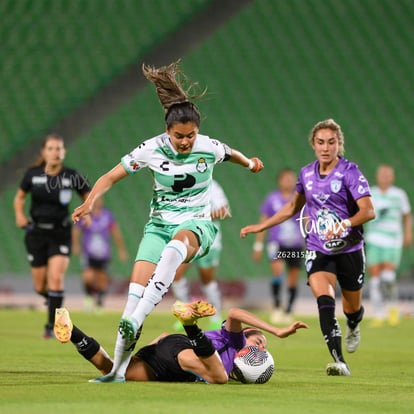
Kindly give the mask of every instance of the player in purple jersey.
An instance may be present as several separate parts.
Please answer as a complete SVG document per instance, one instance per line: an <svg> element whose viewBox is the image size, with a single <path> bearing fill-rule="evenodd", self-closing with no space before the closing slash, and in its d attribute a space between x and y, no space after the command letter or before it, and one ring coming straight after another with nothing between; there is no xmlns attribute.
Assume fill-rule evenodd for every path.
<svg viewBox="0 0 414 414"><path fill-rule="evenodd" d="M103 199L101 196L95 203L90 216L91 219L87 226L84 220L73 226L73 253L81 257L82 266L83 268L82 273L84 289L86 295L85 300L85 308L92 311L95 301L98 309L103 306L103 298L107 291L109 284L108 266L111 259L112 249L112 240L116 246L119 258L122 262L128 259L128 255L122 234L113 214L110 210L104 207Z"/></svg>
<svg viewBox="0 0 414 414"><path fill-rule="evenodd" d="M362 305L362 289L365 271L365 262L362 225L376 216L370 193L369 184L357 165L343 158L344 150L344 136L340 126L332 118L318 123L312 129L309 140L317 159L301 169L294 197L269 219L261 223L247 226L241 229L240 235L243 239L247 234L260 232L279 224L301 211L302 232L306 238L306 257L305 264L308 277L308 283L317 301L320 325L326 343L335 362L327 364L327 375L351 375L342 353L342 338L341 329L335 315L335 293L337 282L341 289L342 305L346 320L345 346L348 352L355 352L360 342L360 323L363 317L364 309ZM306 218L302 210L306 203Z"/></svg>
<svg viewBox="0 0 414 414"><path fill-rule="evenodd" d="M270 316L270 321L275 324L280 323L291 323L293 319L291 314L297 291L297 285L304 256L304 239L301 233L299 225L299 212L291 218L280 225L270 228L267 235L266 248L272 274L272 279L271 284L274 308ZM280 171L277 178L277 184L278 188L267 195L261 207L260 223L273 216L283 205L291 199L294 193L297 176L293 170L286 168ZM265 232L257 232L253 248L253 260L259 262L262 258L262 253L264 246ZM287 269L288 300L284 311L281 306L281 289L285 273L285 269Z"/></svg>
<svg viewBox="0 0 414 414"><path fill-rule="evenodd" d="M183 324L186 334L161 334L148 345L141 348L130 360L126 372L125 380L132 381L194 382L201 381L220 384L228 382L230 375L233 370L234 359L238 351L248 345L266 348L267 340L261 330L265 331L280 338L285 338L295 333L299 328L309 328L306 324L300 321L294 322L289 327L278 328L267 323L248 311L237 308L230 309L226 320L223 324L221 329L203 332L197 325L197 320L202 317L211 316L215 311L214 306L206 302L199 301L187 304L180 302L174 305L173 313ZM55 324L56 337L63 343L70 340L76 347L80 354L104 374L110 373L113 363L106 352L94 338L88 336L77 327L72 325L68 311L62 307L57 313ZM244 323L249 327L243 327Z"/></svg>

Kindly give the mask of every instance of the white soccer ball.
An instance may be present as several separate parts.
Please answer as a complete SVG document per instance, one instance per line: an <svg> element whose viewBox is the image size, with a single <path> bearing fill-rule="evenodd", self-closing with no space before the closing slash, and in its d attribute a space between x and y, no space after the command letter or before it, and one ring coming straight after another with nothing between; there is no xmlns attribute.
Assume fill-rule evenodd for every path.
<svg viewBox="0 0 414 414"><path fill-rule="evenodd" d="M275 367L272 355L264 348L256 346L246 346L237 353L234 362L234 366L233 373L237 379L243 383L252 383L261 384L267 382L273 374Z"/></svg>

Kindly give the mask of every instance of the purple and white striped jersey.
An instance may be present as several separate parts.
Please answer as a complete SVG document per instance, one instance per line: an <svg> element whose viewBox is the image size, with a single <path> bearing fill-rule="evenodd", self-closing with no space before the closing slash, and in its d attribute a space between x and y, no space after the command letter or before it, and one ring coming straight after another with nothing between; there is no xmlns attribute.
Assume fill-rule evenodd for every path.
<svg viewBox="0 0 414 414"><path fill-rule="evenodd" d="M359 210L356 201L360 198L371 195L369 185L365 177L361 172L356 164L341 157L332 171L326 176L322 178L319 173L319 161L316 160L302 168L295 188L300 194L304 194L306 198L306 212L300 216L302 233L306 236L306 245L307 249L321 252L328 255L351 252L361 249L363 244L363 230L361 225L350 228L346 228L338 238L331 240L327 239L326 232L336 226L343 220L354 215Z"/></svg>

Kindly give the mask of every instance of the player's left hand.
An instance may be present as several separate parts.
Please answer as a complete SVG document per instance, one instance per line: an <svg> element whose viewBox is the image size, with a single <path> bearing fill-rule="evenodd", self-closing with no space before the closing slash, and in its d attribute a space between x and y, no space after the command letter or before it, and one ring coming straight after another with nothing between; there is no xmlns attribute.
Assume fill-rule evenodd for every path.
<svg viewBox="0 0 414 414"><path fill-rule="evenodd" d="M307 324L301 321L297 321L293 323L288 327L284 328L279 328L277 332L277 336L280 338L284 338L296 333L297 329L299 329L303 328L308 329L309 327Z"/></svg>
<svg viewBox="0 0 414 414"><path fill-rule="evenodd" d="M245 227L240 230L240 236L241 238L245 238L248 234L253 233L257 233L261 231L260 224L252 224L254 225L249 225Z"/></svg>

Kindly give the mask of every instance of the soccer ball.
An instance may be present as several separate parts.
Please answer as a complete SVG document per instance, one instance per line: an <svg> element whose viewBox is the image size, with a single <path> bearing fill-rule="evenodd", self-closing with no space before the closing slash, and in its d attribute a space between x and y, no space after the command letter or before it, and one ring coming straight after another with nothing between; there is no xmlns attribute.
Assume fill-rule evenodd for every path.
<svg viewBox="0 0 414 414"><path fill-rule="evenodd" d="M274 361L272 355L264 348L256 346L246 346L237 353L234 362L234 366L233 373L237 379L243 383L252 383L261 384L267 382L273 374L274 370Z"/></svg>

